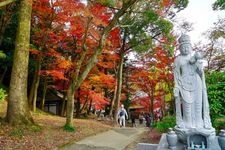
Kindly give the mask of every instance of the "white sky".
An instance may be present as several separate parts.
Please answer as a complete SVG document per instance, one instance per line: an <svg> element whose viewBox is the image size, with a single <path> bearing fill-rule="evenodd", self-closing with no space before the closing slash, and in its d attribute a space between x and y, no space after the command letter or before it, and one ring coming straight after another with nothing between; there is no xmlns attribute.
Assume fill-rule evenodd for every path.
<svg viewBox="0 0 225 150"><path fill-rule="evenodd" d="M203 40L204 42L204 36L201 35L202 33L206 31L212 27L214 22L216 22L218 18L225 18L225 10L221 11L213 11L212 8L212 4L217 0L189 0L189 4L188 4L187 8L186 8L178 13L176 17L176 19L179 23L180 22L183 20L185 20L191 23L193 23L193 31L192 31L189 33L188 34L190 35L192 43L198 43L196 42Z"/></svg>

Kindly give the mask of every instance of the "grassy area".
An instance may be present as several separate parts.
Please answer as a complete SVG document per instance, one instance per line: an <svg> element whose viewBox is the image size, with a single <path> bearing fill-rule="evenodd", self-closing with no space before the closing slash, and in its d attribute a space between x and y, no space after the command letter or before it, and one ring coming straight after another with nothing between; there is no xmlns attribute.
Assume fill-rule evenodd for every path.
<svg viewBox="0 0 225 150"><path fill-rule="evenodd" d="M0 125L0 147L3 149L20 149L27 150L34 149L32 150L45 149L55 149L58 147L71 142L80 140L88 136L92 135L108 130L112 128L111 126L107 125L103 122L100 122L94 119L74 119L75 132L66 132L63 128L65 122L65 118L51 115L39 111L36 113L32 113L34 120L37 125L28 127L18 127L16 128L8 125L2 122ZM6 102L0 104L0 115L2 118L6 110Z"/></svg>

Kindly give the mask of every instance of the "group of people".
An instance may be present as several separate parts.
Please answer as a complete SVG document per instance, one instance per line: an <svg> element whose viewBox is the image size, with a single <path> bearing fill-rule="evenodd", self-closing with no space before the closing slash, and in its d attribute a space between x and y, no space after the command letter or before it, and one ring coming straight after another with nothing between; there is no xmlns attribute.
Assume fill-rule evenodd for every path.
<svg viewBox="0 0 225 150"><path fill-rule="evenodd" d="M146 127L150 127L151 125L152 119L153 119L151 115L152 114L146 113L142 113L144 112L140 113L138 118L139 120L139 124L143 124L143 123L145 119Z"/></svg>
<svg viewBox="0 0 225 150"><path fill-rule="evenodd" d="M128 120L128 114L125 108L124 109L124 105L121 105L121 107L118 112L117 114L118 118L118 122L120 126L121 127L125 127L126 121L127 118ZM144 121L144 119L146 123L146 127L150 127L151 125L152 118L150 114L146 113L140 113L139 116L139 122L141 125ZM136 123L135 119L136 121L136 116L134 111L131 111L130 113L130 117L132 125L132 127L137 127Z"/></svg>

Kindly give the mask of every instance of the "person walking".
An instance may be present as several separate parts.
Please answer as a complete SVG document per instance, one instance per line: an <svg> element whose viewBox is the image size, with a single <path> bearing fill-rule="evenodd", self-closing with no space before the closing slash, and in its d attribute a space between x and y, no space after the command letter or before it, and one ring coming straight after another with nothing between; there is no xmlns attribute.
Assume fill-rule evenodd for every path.
<svg viewBox="0 0 225 150"><path fill-rule="evenodd" d="M132 127L138 127L136 126L135 117L135 112L134 111L130 111L130 117L132 125Z"/></svg>
<svg viewBox="0 0 225 150"><path fill-rule="evenodd" d="M123 104L122 103L120 110L119 110L117 115L119 119L119 123L120 127L125 127L125 119L128 119L128 115L126 109L125 109Z"/></svg>

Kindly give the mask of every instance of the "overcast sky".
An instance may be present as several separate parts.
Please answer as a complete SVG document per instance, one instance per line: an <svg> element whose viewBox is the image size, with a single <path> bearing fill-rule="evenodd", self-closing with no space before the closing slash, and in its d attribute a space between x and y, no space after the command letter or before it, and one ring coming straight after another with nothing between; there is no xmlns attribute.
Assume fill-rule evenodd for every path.
<svg viewBox="0 0 225 150"><path fill-rule="evenodd" d="M194 24L193 25L194 30L189 33L188 33L191 37L192 43L196 43L204 38L201 34L206 31L212 27L214 22L216 22L218 18L225 18L225 11L213 11L212 8L212 4L216 1L214 0L189 0L189 3L186 9L183 10L177 14L176 18L180 23L183 19Z"/></svg>

